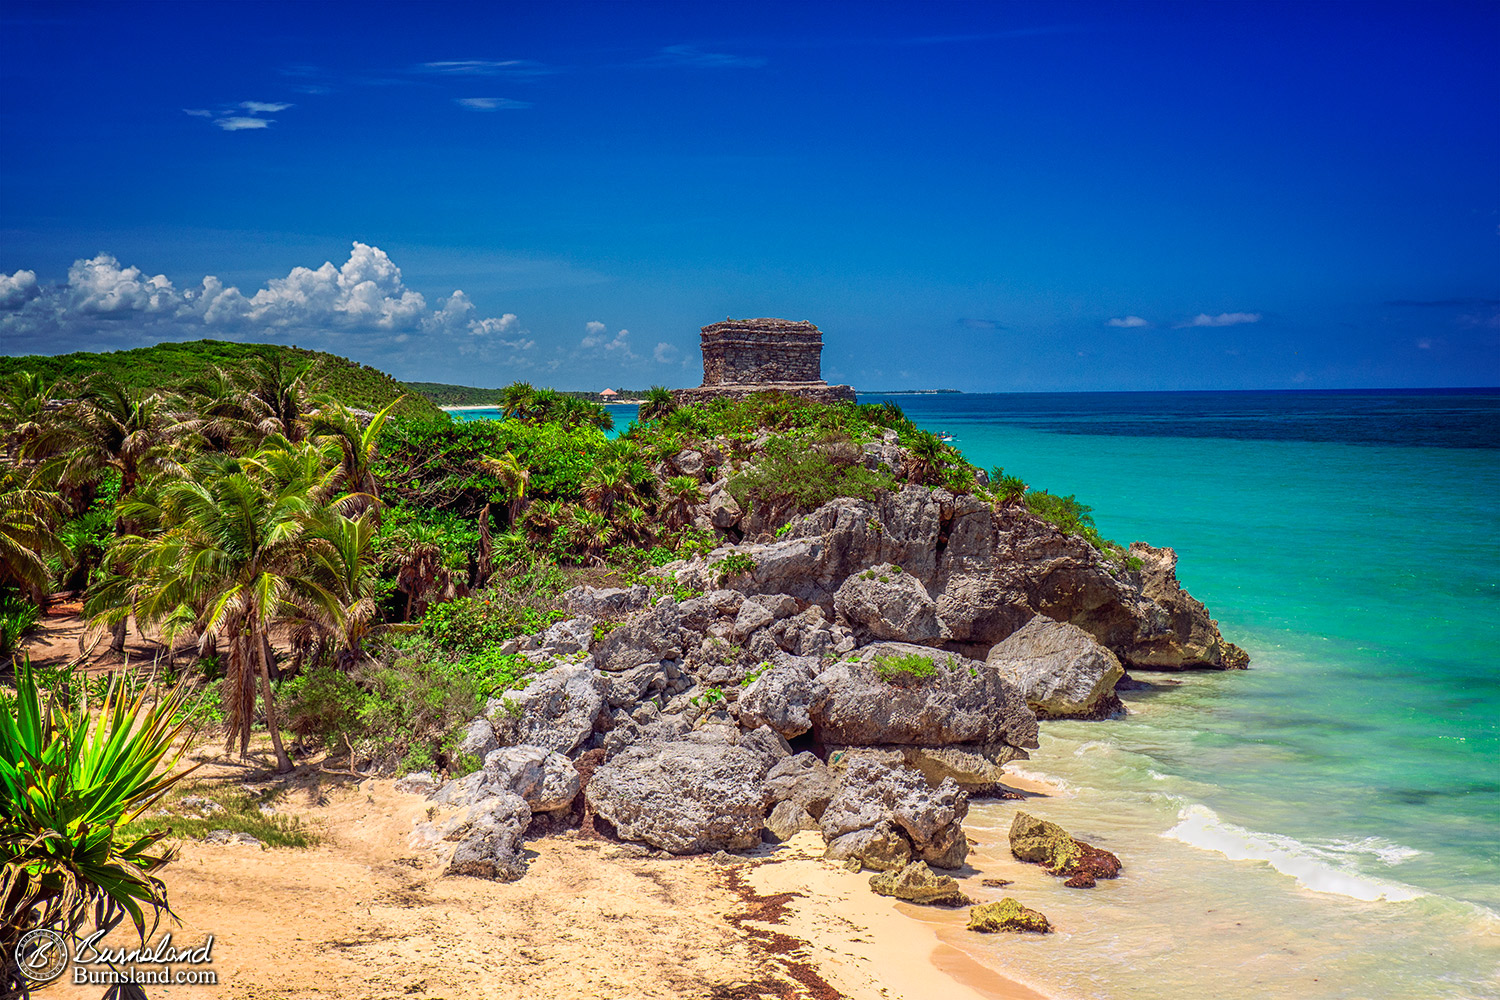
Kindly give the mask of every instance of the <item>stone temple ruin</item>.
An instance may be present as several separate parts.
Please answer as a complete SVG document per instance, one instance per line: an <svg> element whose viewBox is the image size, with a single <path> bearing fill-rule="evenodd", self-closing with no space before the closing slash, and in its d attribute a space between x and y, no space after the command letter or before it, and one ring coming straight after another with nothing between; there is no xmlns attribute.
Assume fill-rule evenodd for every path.
<svg viewBox="0 0 1500 1000"><path fill-rule="evenodd" d="M773 391L792 394L822 402L855 401L855 391L848 385L830 385L821 378L822 332L811 322L768 318L728 320L700 328L704 371L702 386L674 391L674 395L680 403L698 402L722 396L744 397L757 392Z"/></svg>

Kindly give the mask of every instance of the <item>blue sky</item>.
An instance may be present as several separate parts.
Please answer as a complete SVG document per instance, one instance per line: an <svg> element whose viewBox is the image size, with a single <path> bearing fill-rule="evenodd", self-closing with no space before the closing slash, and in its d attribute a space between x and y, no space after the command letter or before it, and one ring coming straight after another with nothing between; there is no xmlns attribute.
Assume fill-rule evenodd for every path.
<svg viewBox="0 0 1500 1000"><path fill-rule="evenodd" d="M1500 4L459 4L28 4L9 0L0 13L0 351L22 353L114 348L196 337L277 341L333 350L410 378L497 386L518 378L565 388L698 384L697 327L732 315L811 319L825 330L824 375L866 389L951 386L969 391L1481 385L1500 381Z"/></svg>

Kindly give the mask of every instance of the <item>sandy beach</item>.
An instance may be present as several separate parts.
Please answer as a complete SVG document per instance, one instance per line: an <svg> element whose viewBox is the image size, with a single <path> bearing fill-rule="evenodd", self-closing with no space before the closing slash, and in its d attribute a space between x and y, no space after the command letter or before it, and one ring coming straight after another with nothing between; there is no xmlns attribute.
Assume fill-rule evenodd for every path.
<svg viewBox="0 0 1500 1000"><path fill-rule="evenodd" d="M441 853L412 839L412 830L430 814L425 797L397 790L395 781L328 774L314 765L289 778L276 809L300 817L321 839L315 847L300 849L180 842L180 857L163 872L179 924L163 922L177 946L200 944L211 933L217 985L153 985L152 998L463 998L679 997L892 1000L1046 1000L1045 996L974 961L961 947L967 910L914 907L870 892L869 873L856 874L821 859L822 840L814 831L743 857L670 857L572 832L529 842L530 872L515 884L442 876ZM190 793L212 797L216 789L261 788L271 779L261 762L239 763L210 745L191 756L203 764ZM94 999L100 987L58 982L37 995ZM971 885L1005 865L977 852ZM134 935L117 931L108 943L127 947Z"/></svg>

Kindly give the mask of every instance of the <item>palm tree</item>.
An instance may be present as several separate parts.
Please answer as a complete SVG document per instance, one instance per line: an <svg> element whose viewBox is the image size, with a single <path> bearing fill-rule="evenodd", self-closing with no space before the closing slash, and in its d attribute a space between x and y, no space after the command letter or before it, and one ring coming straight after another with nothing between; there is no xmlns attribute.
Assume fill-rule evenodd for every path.
<svg viewBox="0 0 1500 1000"><path fill-rule="evenodd" d="M5 428L2 441L10 459L14 464L29 450L28 446L41 435L49 421L49 408L58 388L57 384L31 372L16 372L0 386L0 427Z"/></svg>
<svg viewBox="0 0 1500 1000"><path fill-rule="evenodd" d="M54 528L63 515L63 505L56 493L16 487L13 483L14 473L7 473L0 481L0 588L13 587L25 593L34 604L43 605L51 589L52 575L46 557L65 551Z"/></svg>
<svg viewBox="0 0 1500 1000"><path fill-rule="evenodd" d="M534 405L536 390L527 382L515 382L501 390L500 403L502 412L505 417L523 419L529 416Z"/></svg>
<svg viewBox="0 0 1500 1000"><path fill-rule="evenodd" d="M500 496L495 499L504 499L508 505L508 524L514 526L518 523L530 478L530 473L511 452L507 451L498 458L483 458L477 464L498 481Z"/></svg>
<svg viewBox="0 0 1500 1000"><path fill-rule="evenodd" d="M128 497L143 477L174 465L170 447L175 438L167 399L160 394L125 385L109 376L95 376L86 383L78 399L61 410L58 421L34 441L33 450L55 454L46 467L64 485L92 484L112 470L121 475L120 498Z"/></svg>
<svg viewBox="0 0 1500 1000"><path fill-rule="evenodd" d="M907 461L907 472L915 482L921 483L934 481L942 466L942 462L946 449L942 441L929 431L919 430L909 438L908 448L910 455Z"/></svg>
<svg viewBox="0 0 1500 1000"><path fill-rule="evenodd" d="M243 374L212 366L183 386L182 391L193 413L179 424L180 428L198 435L208 450L223 453L236 451L246 442L256 445L265 435L259 431L257 410L248 402Z"/></svg>
<svg viewBox="0 0 1500 1000"><path fill-rule="evenodd" d="M340 459L338 485L346 495L343 505L346 513L353 516L373 508L378 524L380 487L373 468L379 449L379 439L391 409L403 400L403 396L393 401L364 424L357 415L341 404L331 403L320 409L311 422L309 430L313 440L337 447Z"/></svg>
<svg viewBox="0 0 1500 1000"><path fill-rule="evenodd" d="M280 351L254 358L242 372L240 378L247 403L256 416L257 428L263 436L278 433L293 443L299 443L306 435L306 420L312 401L307 385L307 378L313 366L311 361L299 366L292 364Z"/></svg>
<svg viewBox="0 0 1500 1000"><path fill-rule="evenodd" d="M315 532L326 544L315 549L313 561L322 588L337 597L332 620L311 616L307 623L310 629L332 633L334 640L334 666L348 672L364 657L364 643L379 632L398 627L379 623L377 603L378 566L373 544L378 532L378 507L369 507L353 518L335 511L329 512Z"/></svg>
<svg viewBox="0 0 1500 1000"><path fill-rule="evenodd" d="M698 479L692 476L675 476L665 482L665 495L668 531L677 531L691 519L693 508L704 500L701 485Z"/></svg>
<svg viewBox="0 0 1500 1000"><path fill-rule="evenodd" d="M677 409L677 404L670 390L662 386L652 386L648 391L645 401L639 407L639 419L644 422L655 420L668 416Z"/></svg>
<svg viewBox="0 0 1500 1000"><path fill-rule="evenodd" d="M216 474L171 480L159 488L164 531L150 539L133 536L121 544L122 554L135 572L133 609L138 621L153 625L181 615L184 608L195 609L200 637L216 636L221 653L227 646L222 694L228 746L238 737L242 756L247 751L254 715L257 684L280 772L293 767L282 745L270 678L270 631L279 624L308 621L337 622L342 613L338 594L331 590L315 559L330 545L317 531L326 512L315 497L332 473L310 477L300 460L310 449L269 448L246 460L227 462ZM126 517L136 512L129 501L121 506Z"/></svg>

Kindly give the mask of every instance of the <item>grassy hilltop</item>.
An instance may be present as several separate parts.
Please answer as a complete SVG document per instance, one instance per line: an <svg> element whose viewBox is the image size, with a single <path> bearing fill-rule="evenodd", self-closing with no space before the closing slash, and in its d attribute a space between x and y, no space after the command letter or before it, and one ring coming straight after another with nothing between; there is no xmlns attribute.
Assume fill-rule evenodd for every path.
<svg viewBox="0 0 1500 1000"><path fill-rule="evenodd" d="M438 409L427 397L381 371L335 354L279 345L203 340L161 343L152 347L110 352L77 352L61 355L0 356L0 381L20 371L34 372L50 381L61 380L75 384L94 374L104 374L124 385L142 388L175 388L213 366L231 368L255 358L280 354L291 365L313 364L308 381L311 386L353 408L378 410L404 395L405 399L393 409L393 415L412 417L436 417Z"/></svg>

